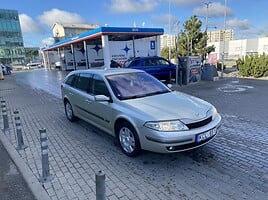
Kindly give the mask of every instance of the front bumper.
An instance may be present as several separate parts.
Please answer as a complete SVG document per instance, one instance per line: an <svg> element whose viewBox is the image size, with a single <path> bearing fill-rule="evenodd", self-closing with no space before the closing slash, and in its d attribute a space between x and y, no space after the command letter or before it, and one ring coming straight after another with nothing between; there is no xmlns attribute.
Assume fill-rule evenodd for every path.
<svg viewBox="0 0 268 200"><path fill-rule="evenodd" d="M215 119L208 124L204 126L186 131L178 132L161 132L146 128L146 127L142 128L140 134L140 138L141 148L145 150L161 153L170 153L184 151L196 148L201 146L207 143L215 137L218 132L218 130L221 125L221 116L218 114ZM201 141L197 141L197 135L204 133L211 133L213 129L213 133Z"/></svg>

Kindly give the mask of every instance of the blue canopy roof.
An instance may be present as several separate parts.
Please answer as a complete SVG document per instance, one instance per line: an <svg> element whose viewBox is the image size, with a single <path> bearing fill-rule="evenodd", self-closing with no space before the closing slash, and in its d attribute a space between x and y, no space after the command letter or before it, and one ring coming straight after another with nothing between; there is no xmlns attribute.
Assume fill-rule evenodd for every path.
<svg viewBox="0 0 268 200"><path fill-rule="evenodd" d="M99 28L85 32L75 37L66 39L51 45L47 47L41 48L42 51L52 50L53 49L68 45L86 40L94 39L99 38L103 35L107 35L109 36L109 40L114 40L123 41L142 38L146 37L150 37L154 36L161 35L165 32L163 28L148 28L128 27L99 27Z"/></svg>

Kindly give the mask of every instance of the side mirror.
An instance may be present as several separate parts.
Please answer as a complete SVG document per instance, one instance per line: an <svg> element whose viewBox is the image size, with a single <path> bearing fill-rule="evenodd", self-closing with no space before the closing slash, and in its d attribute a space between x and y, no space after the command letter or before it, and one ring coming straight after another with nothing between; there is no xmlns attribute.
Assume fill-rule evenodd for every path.
<svg viewBox="0 0 268 200"><path fill-rule="evenodd" d="M111 98L104 95L96 95L94 98L95 101L105 101L110 102L111 100L109 99Z"/></svg>

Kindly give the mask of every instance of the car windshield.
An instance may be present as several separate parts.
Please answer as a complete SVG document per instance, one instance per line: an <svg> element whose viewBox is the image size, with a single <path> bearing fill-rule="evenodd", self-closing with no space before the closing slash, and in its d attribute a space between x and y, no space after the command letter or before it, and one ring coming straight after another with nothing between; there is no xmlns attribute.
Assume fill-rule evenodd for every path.
<svg viewBox="0 0 268 200"><path fill-rule="evenodd" d="M151 76L144 72L137 72L133 73L127 73L105 76L108 81L114 93L117 97L118 99L122 100L138 98L149 96L166 93L171 92L171 90L162 83Z"/></svg>
<svg viewBox="0 0 268 200"><path fill-rule="evenodd" d="M134 59L128 59L126 62L125 60L124 67L129 67L129 66L133 60Z"/></svg>

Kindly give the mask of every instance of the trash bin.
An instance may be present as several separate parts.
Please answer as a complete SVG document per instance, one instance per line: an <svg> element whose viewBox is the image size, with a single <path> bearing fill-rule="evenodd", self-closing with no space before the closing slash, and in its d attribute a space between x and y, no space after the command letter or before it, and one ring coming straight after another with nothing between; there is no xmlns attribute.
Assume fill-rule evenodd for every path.
<svg viewBox="0 0 268 200"><path fill-rule="evenodd" d="M201 76L201 80L205 80L212 81L214 80L214 77L218 77L218 73L215 65L205 64L202 68Z"/></svg>

